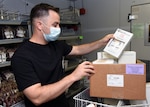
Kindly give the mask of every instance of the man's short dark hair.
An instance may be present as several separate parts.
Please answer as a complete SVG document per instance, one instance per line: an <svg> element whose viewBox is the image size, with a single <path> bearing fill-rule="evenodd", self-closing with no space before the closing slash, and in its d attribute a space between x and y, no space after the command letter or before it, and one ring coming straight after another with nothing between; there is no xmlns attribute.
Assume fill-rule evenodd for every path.
<svg viewBox="0 0 150 107"><path fill-rule="evenodd" d="M52 10L58 13L59 13L59 9L51 5L45 3L41 3L39 4L38 4L32 8L30 15L30 19L31 23L33 22L34 18L39 18L44 16L48 16L49 14L49 10Z"/></svg>

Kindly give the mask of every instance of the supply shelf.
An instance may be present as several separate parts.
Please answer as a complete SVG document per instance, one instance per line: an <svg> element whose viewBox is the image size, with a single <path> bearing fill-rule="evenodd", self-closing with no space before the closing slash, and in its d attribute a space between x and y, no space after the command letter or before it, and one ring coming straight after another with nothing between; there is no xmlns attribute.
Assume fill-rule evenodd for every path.
<svg viewBox="0 0 150 107"><path fill-rule="evenodd" d="M58 40L72 40L79 39L79 36L66 36L62 37L59 37Z"/></svg>
<svg viewBox="0 0 150 107"><path fill-rule="evenodd" d="M4 61L6 62L1 62L0 65L0 69L2 67L6 67L11 65L11 62L9 61Z"/></svg>
<svg viewBox="0 0 150 107"><path fill-rule="evenodd" d="M24 101L21 101L11 106L12 107L25 107Z"/></svg>
<svg viewBox="0 0 150 107"><path fill-rule="evenodd" d="M0 40L0 45L9 44L15 43L19 43L23 42L24 38L16 38L14 39L6 39Z"/></svg>

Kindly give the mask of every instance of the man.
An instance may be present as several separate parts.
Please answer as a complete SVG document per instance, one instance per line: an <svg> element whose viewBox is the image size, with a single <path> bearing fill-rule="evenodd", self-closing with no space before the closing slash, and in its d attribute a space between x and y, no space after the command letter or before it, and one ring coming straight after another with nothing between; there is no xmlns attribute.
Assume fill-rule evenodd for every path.
<svg viewBox="0 0 150 107"><path fill-rule="evenodd" d="M65 77L63 77L62 61L62 57L68 55L81 55L86 54L103 46L106 45L110 38L114 37L113 36L112 34L106 36L102 39L88 44L85 44L77 46L72 46L68 45L64 42L55 40L59 37L60 31L60 17L58 12L57 9L52 6L47 4L42 3L37 5L36 5L31 11L30 17L33 28L33 34L31 38L27 41L17 50L12 58L12 67L18 86L19 90L24 92L25 98L25 103L26 107L33 107L37 106L44 107L67 107L69 106L66 99L64 94L65 90L71 86L74 82L79 80L85 76L90 76L95 73L94 69L91 62L86 61L78 65L78 66L72 73Z"/></svg>

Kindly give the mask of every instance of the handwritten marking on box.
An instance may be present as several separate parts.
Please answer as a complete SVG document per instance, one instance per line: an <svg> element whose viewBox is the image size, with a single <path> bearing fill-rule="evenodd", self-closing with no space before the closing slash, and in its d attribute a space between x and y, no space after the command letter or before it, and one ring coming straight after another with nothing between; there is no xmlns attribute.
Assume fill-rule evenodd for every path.
<svg viewBox="0 0 150 107"><path fill-rule="evenodd" d="M144 65L138 64L127 64L126 67L126 74L133 74L140 75L144 75Z"/></svg>
<svg viewBox="0 0 150 107"><path fill-rule="evenodd" d="M107 86L116 87L124 87L124 76L122 75L111 74L107 74Z"/></svg>

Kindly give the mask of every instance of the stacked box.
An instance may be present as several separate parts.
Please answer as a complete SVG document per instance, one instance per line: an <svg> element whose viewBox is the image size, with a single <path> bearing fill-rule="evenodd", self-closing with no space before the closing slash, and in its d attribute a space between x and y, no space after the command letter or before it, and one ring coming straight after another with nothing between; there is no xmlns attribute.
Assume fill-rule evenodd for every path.
<svg viewBox="0 0 150 107"><path fill-rule="evenodd" d="M109 98L121 99L138 100L145 100L146 98L146 64L138 60L136 64L92 64L94 65L94 69L96 73L90 78L90 96L94 97Z"/></svg>

